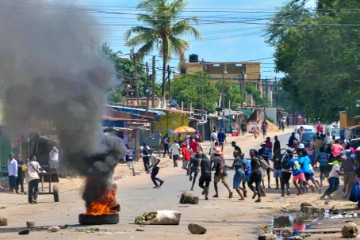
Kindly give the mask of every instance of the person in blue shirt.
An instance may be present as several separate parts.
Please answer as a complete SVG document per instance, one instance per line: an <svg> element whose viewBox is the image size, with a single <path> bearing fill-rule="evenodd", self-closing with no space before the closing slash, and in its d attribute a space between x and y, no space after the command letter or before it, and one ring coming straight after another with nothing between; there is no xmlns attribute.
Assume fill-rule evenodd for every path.
<svg viewBox="0 0 360 240"><path fill-rule="evenodd" d="M224 141L226 144L226 135L223 128L221 128L217 135L218 141L220 146L221 146L223 152Z"/></svg>
<svg viewBox="0 0 360 240"><path fill-rule="evenodd" d="M310 158L309 158L306 150L304 149L298 149L299 161L299 162L301 166L301 170L304 174L306 182L310 181L309 180L314 184L309 186L314 193L314 186L316 187L319 193L321 193L321 190L319 184L316 182L314 173L312 169L311 162ZM306 184L305 186L304 184L304 190L305 188Z"/></svg>
<svg viewBox="0 0 360 240"><path fill-rule="evenodd" d="M299 182L306 185L307 184L306 181L305 176L301 169L301 166L298 160L299 159L294 157L289 161L289 165L292 171L293 177L293 183L296 188L298 191L297 195L303 194L297 182L298 180Z"/></svg>
<svg viewBox="0 0 360 240"><path fill-rule="evenodd" d="M252 170L251 165L251 161L249 159L245 159L244 157L244 153L241 153L240 156L241 160L242 158L246 165L245 171L245 175L243 179L242 184L244 191L243 190L244 194L244 197L247 197L247 194L246 185L249 181Z"/></svg>
<svg viewBox="0 0 360 240"><path fill-rule="evenodd" d="M317 155L317 161L319 162L320 166L320 186L323 186L322 181L326 178L328 178L330 172L332 167L328 164L329 158L329 154L325 152L325 148L324 147L320 147L319 152Z"/></svg>
<svg viewBox="0 0 360 240"><path fill-rule="evenodd" d="M266 148L266 143L262 143L261 146L262 147L258 150L258 154L260 158L261 157L269 164L270 149L268 148ZM268 188L271 188L270 183L270 168L268 168L266 169L268 181ZM262 182L263 188L265 188L263 179Z"/></svg>

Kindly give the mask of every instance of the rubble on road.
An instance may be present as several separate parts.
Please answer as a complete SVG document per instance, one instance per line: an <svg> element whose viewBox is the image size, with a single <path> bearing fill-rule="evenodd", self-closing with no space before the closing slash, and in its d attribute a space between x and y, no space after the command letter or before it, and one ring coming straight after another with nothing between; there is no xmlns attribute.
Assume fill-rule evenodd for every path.
<svg viewBox="0 0 360 240"><path fill-rule="evenodd" d="M8 224L7 219L8 218L0 217L0 218L0 226L7 226L7 222Z"/></svg>
<svg viewBox="0 0 360 240"><path fill-rule="evenodd" d="M193 234L205 234L207 230L207 229L200 225L193 223L189 223L188 226L188 230Z"/></svg>
<svg viewBox="0 0 360 240"><path fill-rule="evenodd" d="M48 232L56 232L60 231L60 227L58 226L53 226L49 228L48 227Z"/></svg>
<svg viewBox="0 0 360 240"><path fill-rule="evenodd" d="M278 238L274 235L269 233L264 233L258 236L258 240L275 240Z"/></svg>
<svg viewBox="0 0 360 240"><path fill-rule="evenodd" d="M184 191L181 195L180 199L180 203L183 204L198 204L199 202L199 197L189 193L185 192Z"/></svg>
<svg viewBox="0 0 360 240"><path fill-rule="evenodd" d="M36 226L35 225L35 221L31 220L32 221L28 221L27 220L26 225L28 228Z"/></svg>
<svg viewBox="0 0 360 240"><path fill-rule="evenodd" d="M177 211L169 210L159 210L156 212L149 212L135 218L135 224L146 225L179 225L181 216L181 213Z"/></svg>
<svg viewBox="0 0 360 240"><path fill-rule="evenodd" d="M22 230L17 233L20 235L28 235L30 232L30 230L26 229Z"/></svg>
<svg viewBox="0 0 360 240"><path fill-rule="evenodd" d="M357 237L358 233L358 229L357 224L356 224L353 222L347 222L343 227L341 230L342 237L345 238L353 238Z"/></svg>

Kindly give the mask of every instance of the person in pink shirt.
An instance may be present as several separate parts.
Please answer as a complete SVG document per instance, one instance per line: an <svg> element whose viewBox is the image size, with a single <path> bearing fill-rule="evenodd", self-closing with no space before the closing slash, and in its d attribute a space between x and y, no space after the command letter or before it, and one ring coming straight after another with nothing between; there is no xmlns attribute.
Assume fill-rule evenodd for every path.
<svg viewBox="0 0 360 240"><path fill-rule="evenodd" d="M344 149L344 147L343 146L339 144L339 140L335 140L334 144L332 144L331 148L331 152L334 158L339 156Z"/></svg>

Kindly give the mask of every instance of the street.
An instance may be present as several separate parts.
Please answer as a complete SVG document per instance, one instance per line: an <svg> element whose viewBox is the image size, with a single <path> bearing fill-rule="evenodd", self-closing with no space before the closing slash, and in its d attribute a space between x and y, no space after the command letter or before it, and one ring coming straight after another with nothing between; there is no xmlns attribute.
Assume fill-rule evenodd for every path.
<svg viewBox="0 0 360 240"><path fill-rule="evenodd" d="M17 235L17 228L25 227L25 222L29 220L35 220L37 227L48 226L69 225L68 229L55 233L48 233L44 231L31 231L27 239L85 239L97 237L104 239L113 239L119 237L123 239L238 239L252 239L260 232L260 225L269 224L271 220L271 214L276 210L274 202L279 195L275 190L267 190L268 194L260 204L248 197L245 201L239 201L235 191L233 199L228 199L228 193L220 182L219 187L220 198L216 199L210 197L209 201L205 201L196 183L193 193L201 197L198 205L185 205L179 204L179 198L181 193L190 189L190 182L183 169L172 167L171 159L161 158L161 164L159 177L165 180L163 187L155 190L149 176L143 172L141 159L136 165L136 171L142 173L133 177L125 164L118 166L115 177L118 186L117 199L121 205L120 223L116 225L92 226L78 226L78 214L82 213L85 209L80 190L82 185L82 180L78 178L64 179L60 185L60 202L54 204L52 195L40 195L38 205L28 205L26 196L3 194L0 209L0 216L8 218L9 225L0 229L0 239L22 239L22 236ZM144 232L135 231L139 226L133 224L135 217L149 211L164 210L164 209L180 211L182 213L180 226L144 226ZM263 138L254 139L252 135L248 134L244 137L230 137L224 150L226 158L232 158L231 141L235 140L248 158L248 151L252 148L258 149ZM207 233L202 236L191 235L186 226L191 222L199 224L207 228ZM287 143L288 133L283 134L277 133L283 146ZM229 185L232 186L233 171L229 171ZM205 152L208 152L209 142L203 143ZM210 196L214 194L213 181L210 186ZM270 136L274 136L273 132Z"/></svg>

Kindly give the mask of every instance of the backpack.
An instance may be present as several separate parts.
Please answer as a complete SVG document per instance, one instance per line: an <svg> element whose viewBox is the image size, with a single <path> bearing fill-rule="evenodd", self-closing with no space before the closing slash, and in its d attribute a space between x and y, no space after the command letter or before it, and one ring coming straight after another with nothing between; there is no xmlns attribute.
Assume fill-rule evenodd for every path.
<svg viewBox="0 0 360 240"><path fill-rule="evenodd" d="M289 157L288 156L284 156L281 163L281 167L284 169L290 169L289 161Z"/></svg>
<svg viewBox="0 0 360 240"><path fill-rule="evenodd" d="M148 151L148 147L146 146L144 146L142 151L143 155L149 155Z"/></svg>

